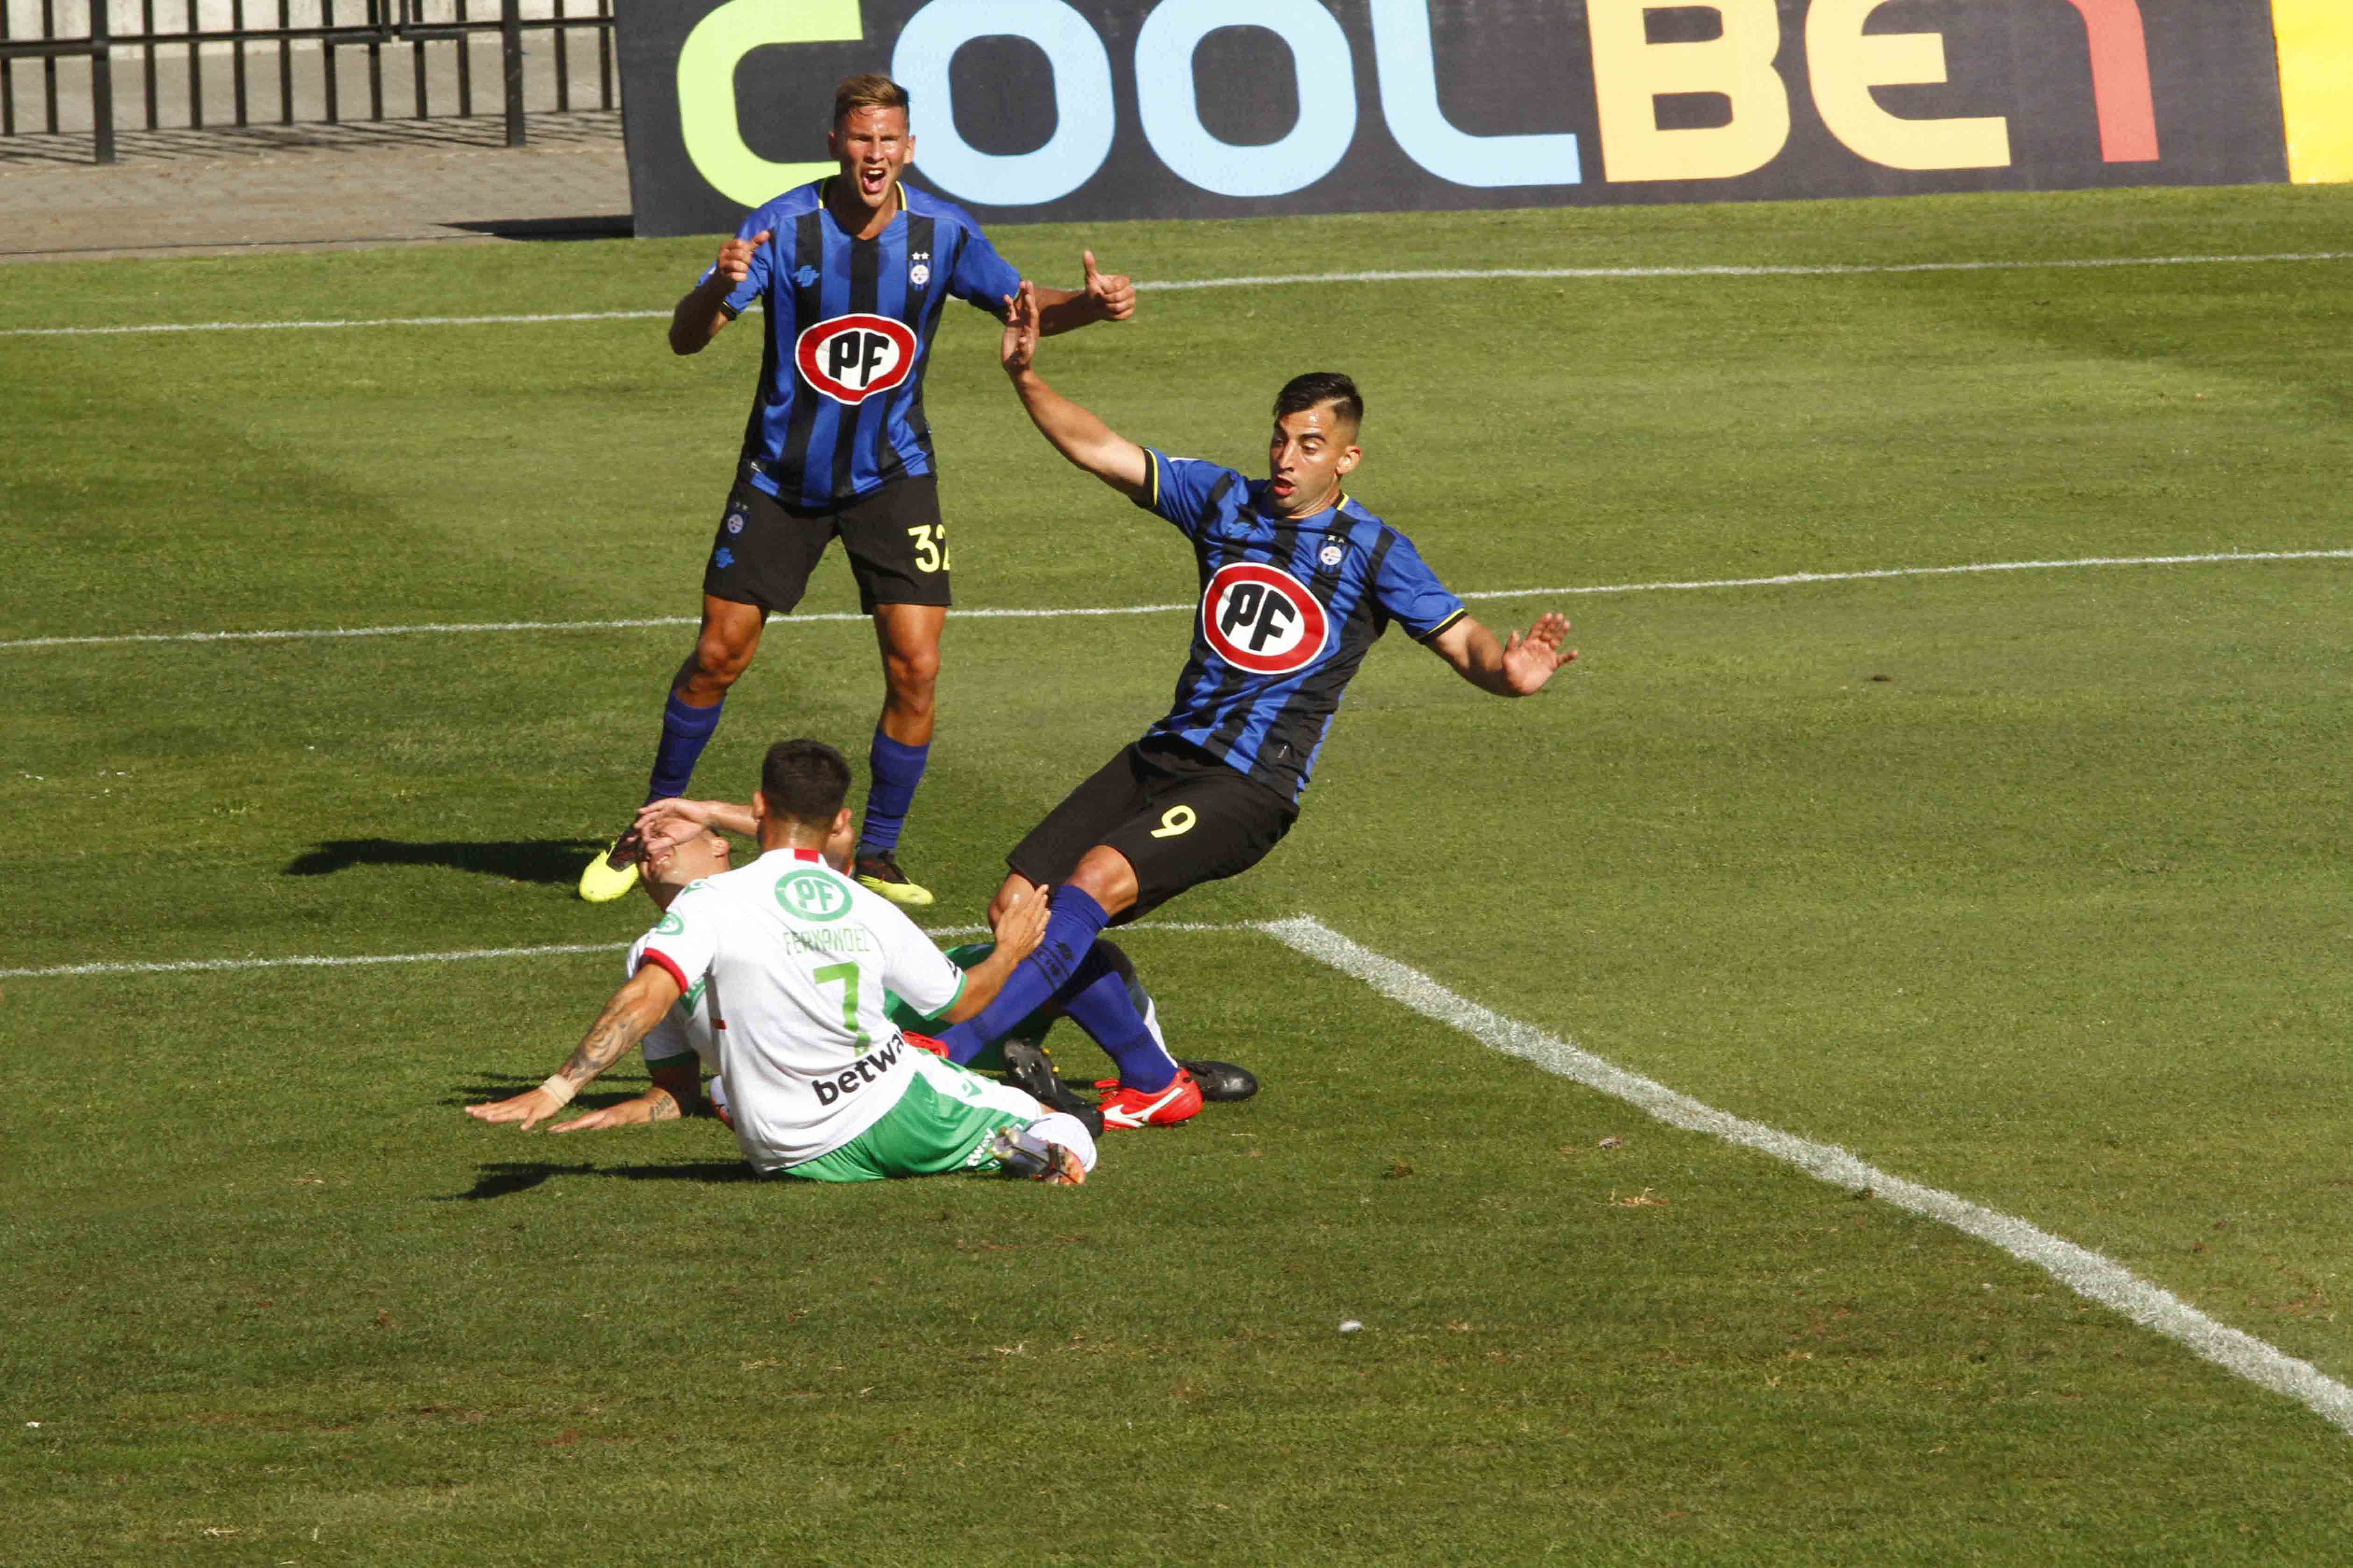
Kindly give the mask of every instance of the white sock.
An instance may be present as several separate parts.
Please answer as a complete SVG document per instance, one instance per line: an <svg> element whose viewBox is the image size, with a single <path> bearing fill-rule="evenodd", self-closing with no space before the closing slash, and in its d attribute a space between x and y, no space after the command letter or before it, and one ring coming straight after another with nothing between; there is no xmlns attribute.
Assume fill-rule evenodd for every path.
<svg viewBox="0 0 2353 1568"><path fill-rule="evenodd" d="M1091 1173L1094 1170L1097 1159L1097 1146L1082 1122L1068 1113L1050 1112L1029 1125L1029 1131L1047 1142L1068 1148L1077 1156L1083 1169Z"/></svg>

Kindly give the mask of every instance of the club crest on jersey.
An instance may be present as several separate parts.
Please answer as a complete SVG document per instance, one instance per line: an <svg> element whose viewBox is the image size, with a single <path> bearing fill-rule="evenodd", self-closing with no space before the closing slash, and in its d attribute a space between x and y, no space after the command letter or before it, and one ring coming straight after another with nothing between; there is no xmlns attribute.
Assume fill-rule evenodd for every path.
<svg viewBox="0 0 2353 1568"><path fill-rule="evenodd" d="M775 887L775 899L787 912L806 920L826 921L836 920L849 912L851 900L843 887L831 876L813 869L787 873Z"/></svg>
<svg viewBox="0 0 2353 1568"><path fill-rule="evenodd" d="M918 251L910 254L909 283L913 287L920 288L927 284L931 276L930 253Z"/></svg>
<svg viewBox="0 0 2353 1568"><path fill-rule="evenodd" d="M913 371L917 347L915 333L906 323L891 318L862 313L840 316L811 325L797 336L795 357L802 376L815 390L839 403L854 406L870 396L891 390L904 382Z"/></svg>
<svg viewBox="0 0 2353 1568"><path fill-rule="evenodd" d="M1337 567L1345 558L1346 548L1335 540L1326 542L1320 550L1318 559L1322 565L1328 569Z"/></svg>
<svg viewBox="0 0 2353 1568"><path fill-rule="evenodd" d="M1238 561L1215 572L1205 592L1201 612L1203 631L1213 650L1225 661L1253 674L1286 674L1303 668L1322 656L1328 639L1329 619L1324 605L1303 584L1281 568L1260 563Z"/></svg>

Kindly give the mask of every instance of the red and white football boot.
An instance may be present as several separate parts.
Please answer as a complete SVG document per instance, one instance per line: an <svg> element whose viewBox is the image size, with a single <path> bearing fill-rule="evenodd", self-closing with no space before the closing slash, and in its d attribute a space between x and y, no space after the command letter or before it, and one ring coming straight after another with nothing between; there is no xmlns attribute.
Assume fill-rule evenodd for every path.
<svg viewBox="0 0 2353 1568"><path fill-rule="evenodd" d="M1144 1090L1124 1086L1116 1079L1098 1080L1095 1087L1103 1092L1099 1106L1106 1127L1130 1128L1175 1125L1198 1114L1204 1102L1200 1087L1190 1072L1180 1068L1174 1080L1157 1090Z"/></svg>

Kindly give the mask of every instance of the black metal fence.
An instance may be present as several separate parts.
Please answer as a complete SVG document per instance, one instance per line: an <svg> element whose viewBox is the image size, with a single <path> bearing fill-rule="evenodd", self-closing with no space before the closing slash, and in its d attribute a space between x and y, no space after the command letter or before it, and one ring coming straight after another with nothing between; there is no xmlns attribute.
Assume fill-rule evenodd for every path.
<svg viewBox="0 0 2353 1568"><path fill-rule="evenodd" d="M114 163L117 125L113 73L120 55L134 55L143 78L144 129L162 129L159 81L185 61L186 124L249 126L260 116L284 126L298 123L298 97L323 123L476 115L472 38L497 34L501 68L498 93L509 147L525 145L524 36L552 31L555 110L575 109L572 52L575 32L592 32L596 63L592 107L611 110L617 103L612 0L553 0L548 15L523 16L523 0L228 0L227 27L202 26L198 0L140 0L137 29L117 31L110 16L110 0L87 0L85 32L59 37L58 0L40 0L39 37L13 37L8 0L0 0L0 136L60 132L61 94L84 86L96 163ZM365 50L366 112L343 101L337 52ZM227 101L207 105L203 52L225 47L231 52ZM395 79L406 57L412 115L386 114L387 51ZM454 70L430 70L432 47L446 46L454 55ZM86 61L82 80L60 82L60 61ZM320 89L315 100L301 89L304 73L314 72ZM428 83L439 86L444 101L434 103ZM25 81L37 62L37 85Z"/></svg>

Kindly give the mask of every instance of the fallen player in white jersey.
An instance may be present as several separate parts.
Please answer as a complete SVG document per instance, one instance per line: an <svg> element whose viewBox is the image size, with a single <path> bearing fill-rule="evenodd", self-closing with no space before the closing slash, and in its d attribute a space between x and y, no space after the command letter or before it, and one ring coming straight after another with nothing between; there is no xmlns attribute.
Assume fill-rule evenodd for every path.
<svg viewBox="0 0 2353 1568"><path fill-rule="evenodd" d="M688 1001L676 1021L684 1034L705 1005L730 1119L746 1159L761 1172L839 1182L996 1169L1065 1185L1082 1182L1095 1162L1094 1141L1084 1125L1010 1085L993 1083L913 1047L882 1010L887 988L929 1020L958 1021L983 1007L1043 931L1043 900L1024 900L999 923L997 952L968 973L957 968L895 907L825 864L821 847L848 826L849 765L823 742L793 740L771 747L753 805L761 857L751 865L693 883L631 951L632 975L559 1072L528 1093L468 1110L480 1120L537 1125ZM648 1094L625 1120L659 1120L685 1110L674 1089L661 1087L667 1112Z"/></svg>
<svg viewBox="0 0 2353 1568"><path fill-rule="evenodd" d="M1141 1019L1153 1045L1196 1080L1207 1103L1237 1102L1255 1096L1259 1081L1248 1069L1227 1061L1173 1058L1158 1022L1156 1007L1126 952L1106 939L1097 939L1096 951L1077 968L1054 996L964 1065L978 1072L1000 1074L1053 1108L1079 1114L1098 1135L1104 1125L1131 1126L1143 1123L1113 1118L1060 1079L1044 1041L1056 1021L1067 1017L1110 1055L1089 1019L1088 994L1117 990ZM678 871L657 872L659 858L673 852L696 858L698 864L714 845L723 870L727 845L714 828L748 836L754 831L752 807L723 801L671 797L642 806L634 826L650 860L649 892L667 908L662 880L683 883ZM947 955L962 968L971 969L988 959L995 943L984 941L950 947ZM849 870L856 836L846 831L827 845L826 858L837 869ZM893 995L885 1000L885 1014L913 1036L923 1027L919 1015ZM1098 1081L1098 1089L1112 1087L1109 1079ZM717 874L707 868L691 875ZM655 1058L649 1043L649 1066Z"/></svg>

